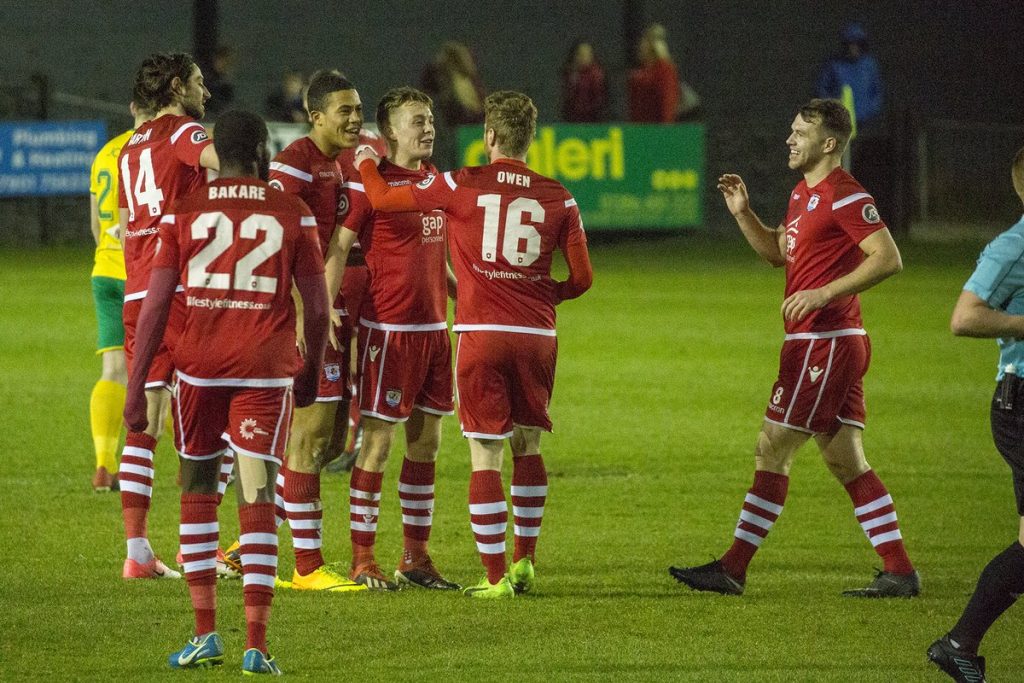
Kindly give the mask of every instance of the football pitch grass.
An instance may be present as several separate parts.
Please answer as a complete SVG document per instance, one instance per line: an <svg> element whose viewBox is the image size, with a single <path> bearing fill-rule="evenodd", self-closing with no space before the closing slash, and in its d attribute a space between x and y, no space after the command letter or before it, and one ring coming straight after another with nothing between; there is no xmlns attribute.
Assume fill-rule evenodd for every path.
<svg viewBox="0 0 1024 683"><path fill-rule="evenodd" d="M321 680L400 681L434 680L943 681L925 659L925 647L955 622L984 564L1014 538L1017 524L1008 469L994 450L987 426L997 353L995 342L952 338L948 316L982 244L903 245L905 272L863 296L864 319L874 345L867 381L866 454L894 496L908 550L923 577L923 594L915 600L859 601L840 597L841 589L865 585L880 562L856 523L848 497L809 444L797 458L785 512L751 566L744 597L693 593L667 576L669 564L701 564L726 550L752 473L754 440L777 367L783 273L759 263L746 244L689 237L593 247L595 287L581 299L559 307L559 370L551 412L557 431L542 442L551 488L539 544L536 592L508 601L479 603L453 593L338 594L276 593L269 645L287 675ZM93 460L87 413L89 393L99 373L88 279L92 252L86 249L0 251L1 510L0 679L234 679L240 670L244 641L241 581L220 581L218 626L227 647L225 667L196 673L170 672L165 658L191 635L192 619L184 581L121 581L124 541L117 495L91 492ZM451 579L470 585L483 575L467 519L468 451L453 417L446 421L439 460L432 551L436 563ZM176 461L168 438L159 445L150 533L156 552L171 562L177 546ZM997 623L983 645L993 681L1016 680L1024 668L1019 605ZM349 563L347 476L324 474L325 557ZM402 452L397 446L385 475L377 557L388 572L398 560L402 536L396 488ZM220 514L222 546L238 534L233 490ZM282 530L280 574L289 577L293 566L289 534Z"/></svg>

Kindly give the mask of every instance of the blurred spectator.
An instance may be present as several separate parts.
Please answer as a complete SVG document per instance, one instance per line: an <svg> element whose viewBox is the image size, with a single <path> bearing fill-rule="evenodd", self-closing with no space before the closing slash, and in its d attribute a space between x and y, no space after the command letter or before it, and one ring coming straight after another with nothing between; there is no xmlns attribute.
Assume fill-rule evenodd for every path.
<svg viewBox="0 0 1024 683"><path fill-rule="evenodd" d="M635 122L659 122L666 123L675 121L679 115L680 95L680 84L677 68L670 55L666 40L665 28L659 24L651 24L642 35L637 47L638 68L632 70L628 78L629 120Z"/></svg>
<svg viewBox="0 0 1024 683"><path fill-rule="evenodd" d="M303 101L304 79L302 73L296 70L288 70L284 73L279 87L266 98L265 109L268 120L295 123L307 123L308 117Z"/></svg>
<svg viewBox="0 0 1024 683"><path fill-rule="evenodd" d="M577 41L569 52L563 65L562 76L562 109L563 119L568 122L594 122L602 120L607 101L607 89L604 69L596 58L592 44L586 41Z"/></svg>
<svg viewBox="0 0 1024 683"><path fill-rule="evenodd" d="M868 53L868 44L866 31L860 23L852 22L842 28L840 35L842 51L828 60L819 74L816 92L816 97L842 99L843 86L849 86L852 91L856 126L859 135L865 127L870 127L880 122L883 104L883 90L878 64L874 56Z"/></svg>
<svg viewBox="0 0 1024 683"><path fill-rule="evenodd" d="M204 71L204 77L205 85L212 96L206 104L206 115L214 120L218 114L230 108L234 101L235 95L235 87L232 81L234 69L236 64L236 54L234 48L223 44L215 50L210 68Z"/></svg>
<svg viewBox="0 0 1024 683"><path fill-rule="evenodd" d="M456 41L448 41L442 45L433 62L425 69L421 79L423 89L434 98L436 111L440 113L446 125L451 126L484 122L483 103L485 92L473 58L468 47Z"/></svg>

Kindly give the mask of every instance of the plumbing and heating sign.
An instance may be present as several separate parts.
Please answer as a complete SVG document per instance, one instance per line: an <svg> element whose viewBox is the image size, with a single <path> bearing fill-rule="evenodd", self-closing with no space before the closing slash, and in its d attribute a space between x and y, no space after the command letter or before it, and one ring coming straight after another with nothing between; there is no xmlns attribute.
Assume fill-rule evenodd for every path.
<svg viewBox="0 0 1024 683"><path fill-rule="evenodd" d="M94 158L108 138L105 121L90 121L0 122L0 197L48 196L55 195L88 195L90 169Z"/></svg>

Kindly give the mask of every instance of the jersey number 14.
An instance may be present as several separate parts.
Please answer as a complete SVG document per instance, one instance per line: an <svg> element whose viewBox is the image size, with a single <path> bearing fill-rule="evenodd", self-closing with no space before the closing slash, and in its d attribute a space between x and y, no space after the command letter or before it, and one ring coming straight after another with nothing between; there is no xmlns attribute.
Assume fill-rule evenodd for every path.
<svg viewBox="0 0 1024 683"><path fill-rule="evenodd" d="M541 247L541 236L533 225L524 221L524 217L535 223L543 223L546 212L539 202L531 198L520 197L511 201L506 209L501 253L507 263L512 266L527 267L539 258ZM502 196L498 194L486 194L478 197L477 205L485 209L482 240L481 257L486 262L496 262L497 255L501 217L501 206Z"/></svg>
<svg viewBox="0 0 1024 683"><path fill-rule="evenodd" d="M152 149L146 147L139 155L139 173L132 184L129 160L129 155L125 154L121 160L121 181L124 185L128 205L130 222L135 220L135 207L146 205L150 216L155 217L162 215L162 204L164 200L164 194L156 182L156 176L152 160Z"/></svg>

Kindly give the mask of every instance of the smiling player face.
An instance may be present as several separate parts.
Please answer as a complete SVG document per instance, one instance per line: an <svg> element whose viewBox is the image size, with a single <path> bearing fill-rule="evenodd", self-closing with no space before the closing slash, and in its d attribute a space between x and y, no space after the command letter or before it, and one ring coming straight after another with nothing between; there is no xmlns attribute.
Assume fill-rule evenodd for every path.
<svg viewBox="0 0 1024 683"><path fill-rule="evenodd" d="M362 104L357 91L353 89L336 91L328 95L322 111L313 111L313 122L323 138L331 145L339 149L354 148L359 142L359 132L363 123Z"/></svg>
<svg viewBox="0 0 1024 683"><path fill-rule="evenodd" d="M831 139L833 148L836 143L834 138L827 137L819 122L807 121L798 113L791 126L791 133L786 142L789 148L788 167L804 173L820 164L830 147L829 143Z"/></svg>
<svg viewBox="0 0 1024 683"><path fill-rule="evenodd" d="M392 112L389 118L391 129L391 136L394 141L397 156L416 161L421 161L432 157L435 136L433 115L429 106L420 102L407 102Z"/></svg>

